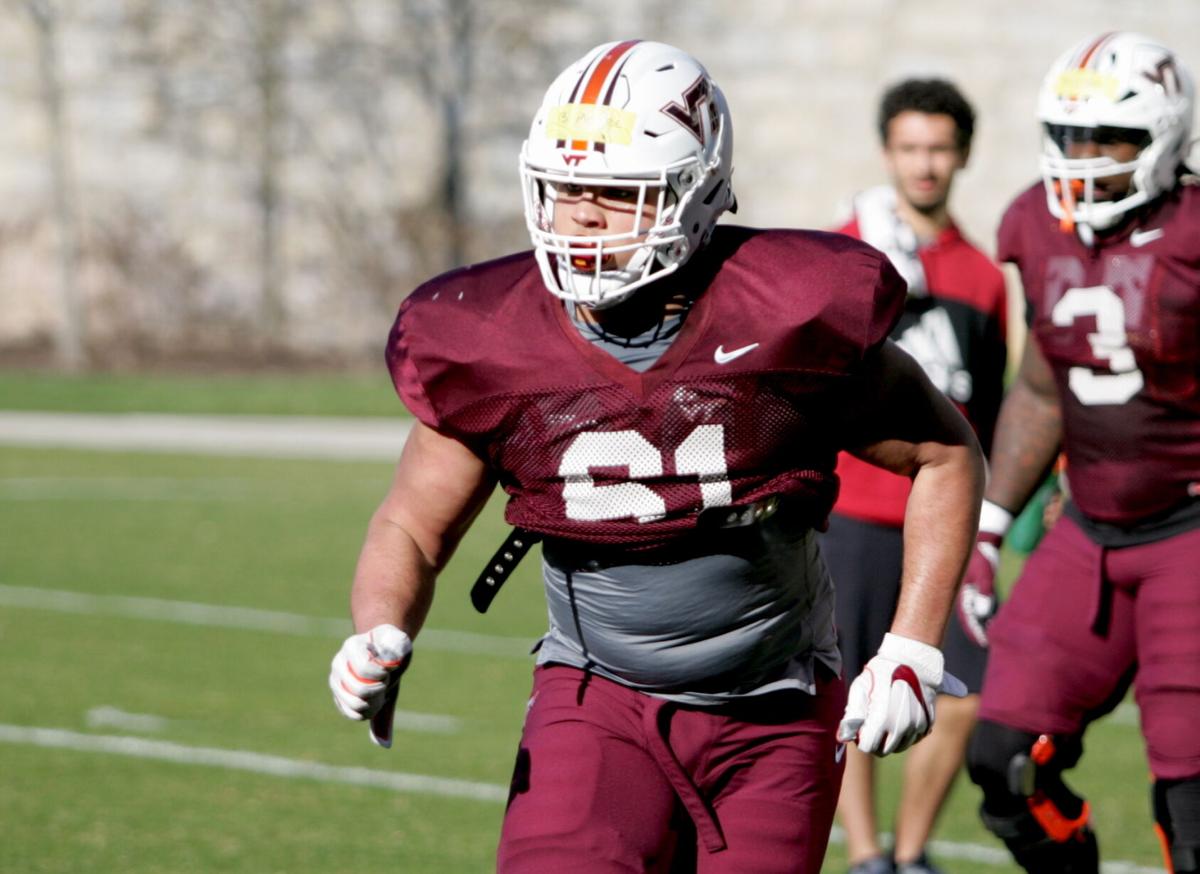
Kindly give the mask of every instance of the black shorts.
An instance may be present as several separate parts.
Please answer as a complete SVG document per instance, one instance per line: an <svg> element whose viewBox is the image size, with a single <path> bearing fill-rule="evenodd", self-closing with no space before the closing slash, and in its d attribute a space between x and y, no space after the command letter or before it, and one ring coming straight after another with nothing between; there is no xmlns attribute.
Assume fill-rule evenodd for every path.
<svg viewBox="0 0 1200 874"><path fill-rule="evenodd" d="M829 530L821 537L821 550L835 587L836 595L835 617L846 680L852 681L876 653L891 625L898 600L902 562L902 531L897 528L834 514L830 518ZM971 693L976 694L981 690L987 652L965 636L956 616L951 614L942 645L946 670L964 682Z"/></svg>

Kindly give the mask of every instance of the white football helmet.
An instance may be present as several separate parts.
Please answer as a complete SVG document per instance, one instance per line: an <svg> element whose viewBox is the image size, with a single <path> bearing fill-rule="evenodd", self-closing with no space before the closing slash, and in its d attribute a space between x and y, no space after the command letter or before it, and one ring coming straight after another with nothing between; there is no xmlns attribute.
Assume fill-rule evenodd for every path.
<svg viewBox="0 0 1200 874"><path fill-rule="evenodd" d="M1110 32L1085 40L1062 55L1044 78L1038 100L1038 116L1043 125L1042 171L1050 212L1062 221L1064 229L1076 228L1086 243L1091 240L1093 231L1112 227L1125 213L1154 199L1175 186L1179 166L1187 156L1193 116L1194 84L1190 72L1173 52L1154 39L1132 32ZM1088 139L1099 143L1115 140L1144 143L1135 160L1121 163L1109 157L1071 158L1065 153L1068 142ZM1125 173L1134 174L1127 194L1109 201L1094 199L1095 180Z"/></svg>
<svg viewBox="0 0 1200 874"><path fill-rule="evenodd" d="M635 290L678 269L707 241L720 214L735 205L732 189L732 126L724 96L700 63L685 52L662 43L633 40L599 45L559 75L547 92L521 151L520 166L526 221L545 284L555 296L597 309L622 301ZM565 186L599 186L637 191L633 231L592 236L559 234L553 230L554 201ZM633 252L624 269L613 269L611 254ZM657 206L652 224L646 215Z"/></svg>

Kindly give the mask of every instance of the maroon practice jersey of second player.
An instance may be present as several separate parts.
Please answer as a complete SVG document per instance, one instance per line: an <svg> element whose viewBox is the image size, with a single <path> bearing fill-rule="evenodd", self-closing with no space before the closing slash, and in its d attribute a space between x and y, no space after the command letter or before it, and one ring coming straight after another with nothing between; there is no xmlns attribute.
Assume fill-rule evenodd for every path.
<svg viewBox="0 0 1200 874"><path fill-rule="evenodd" d="M1189 184L1176 188L1130 226L1112 234L1097 236L1095 247L1085 247L1074 234L1062 233L1046 207L1044 188L1040 182L1020 195L1006 212L999 231L998 257L1019 266L1027 302L1031 332L1054 372L1063 410L1064 438L1072 496L1079 509L1092 519L1127 527L1181 505L1200 490L1200 189Z"/></svg>
<svg viewBox="0 0 1200 874"><path fill-rule="evenodd" d="M902 308L906 287L883 254L841 235L802 231L765 231L723 226L674 280L705 286L672 345L648 371L639 374L581 338L560 301L547 292L530 252L447 273L418 288L403 304L389 339L388 362L399 395L418 420L461 441L487 461L509 495L508 522L550 536L635 549L663 547L731 512L727 508L783 496L809 525L822 525L836 496L835 457L846 440L844 426L859 404L854 373L866 353L884 342Z"/></svg>

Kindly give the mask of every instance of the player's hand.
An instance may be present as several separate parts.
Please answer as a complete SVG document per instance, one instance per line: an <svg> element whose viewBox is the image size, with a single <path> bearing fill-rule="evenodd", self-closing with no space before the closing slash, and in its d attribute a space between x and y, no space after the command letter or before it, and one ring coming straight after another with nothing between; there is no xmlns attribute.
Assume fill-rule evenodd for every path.
<svg viewBox="0 0 1200 874"><path fill-rule="evenodd" d="M936 695L940 692L961 697L968 691L962 682L944 671L942 653L936 647L888 632L879 650L850 686L845 714L838 728L838 740L845 742L854 741L861 751L881 756L905 749L923 737L931 730L934 720Z"/></svg>
<svg viewBox="0 0 1200 874"><path fill-rule="evenodd" d="M392 721L400 677L411 659L412 641L406 633L392 625L382 624L364 633L348 637L332 661L329 682L335 704L345 717L355 720L371 719L371 739L380 746L390 747L392 738Z"/></svg>
<svg viewBox="0 0 1200 874"><path fill-rule="evenodd" d="M992 502L984 501L981 513L980 526L975 547L970 558L956 602L956 614L961 625L968 637L981 647L988 646L987 625L994 616L999 606L995 590L995 581L999 563L1001 541L1012 521L1012 514Z"/></svg>
<svg viewBox="0 0 1200 874"><path fill-rule="evenodd" d="M956 600L956 612L959 621L968 638L982 648L988 645L986 627L997 611L998 603L995 593L995 578L997 573L1001 538L997 535L980 532Z"/></svg>

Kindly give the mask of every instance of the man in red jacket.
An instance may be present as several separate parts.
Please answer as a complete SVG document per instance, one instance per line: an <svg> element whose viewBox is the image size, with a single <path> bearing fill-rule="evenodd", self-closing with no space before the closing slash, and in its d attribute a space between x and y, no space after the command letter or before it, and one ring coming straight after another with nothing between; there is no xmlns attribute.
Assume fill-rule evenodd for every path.
<svg viewBox="0 0 1200 874"><path fill-rule="evenodd" d="M1003 275L992 261L964 238L947 210L954 176L967 163L974 124L974 111L952 83L936 79L901 81L884 94L878 114L883 158L892 183L864 191L855 198L853 218L841 231L864 240L887 254L908 284L908 297L890 338L918 361L935 386L947 395L974 426L984 448L989 445L1002 393L1005 362L1006 299ZM846 830L852 874L927 874L934 871L923 850L941 806L959 770L976 711L985 658L981 635L952 621L944 643L948 671L966 682L970 695L963 699L941 695L935 731L907 755L904 787L894 826L894 862L879 844L875 807L873 759L857 749L850 749L838 813ZM893 619L902 567L902 527L911 481L843 452L837 470L843 485L822 545L837 591L836 614L846 676L852 677L871 658Z"/></svg>

